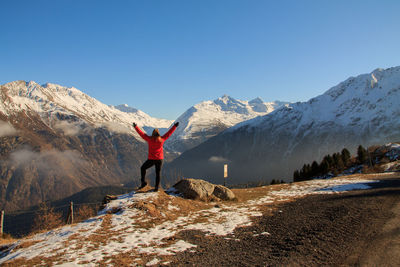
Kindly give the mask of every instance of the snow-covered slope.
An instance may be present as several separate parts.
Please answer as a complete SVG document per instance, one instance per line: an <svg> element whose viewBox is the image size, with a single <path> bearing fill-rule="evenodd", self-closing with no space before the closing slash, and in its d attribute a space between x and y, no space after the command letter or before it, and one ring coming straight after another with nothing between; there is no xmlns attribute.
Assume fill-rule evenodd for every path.
<svg viewBox="0 0 400 267"><path fill-rule="evenodd" d="M365 146L400 141L400 67L385 69L378 69L368 74L352 77L332 88L325 93L306 102L291 104L277 110L267 115L237 124L214 138L183 154L173 162L171 168L178 170L186 177L196 177L196 174L214 181L221 178L221 160L230 164L230 178L236 183L246 180L290 179L295 169L299 169L304 163L320 160L324 155L341 151L345 146L354 153L358 144Z"/></svg>
<svg viewBox="0 0 400 267"><path fill-rule="evenodd" d="M273 102L264 102L259 98L249 101L245 101L237 100L229 96L225 95L213 101L205 101L195 105L190 108L176 120L180 122L180 126L176 131L174 135L170 138L168 145L169 148L178 152L182 152L196 146L226 129L236 124L256 117L265 115L289 103L277 101Z"/></svg>
<svg viewBox="0 0 400 267"><path fill-rule="evenodd" d="M23 111L38 113L46 124L50 127L54 127L57 123L60 114L77 117L86 123L100 127L104 126L112 131L128 133L133 132L132 123L135 122L141 126L167 128L171 125L173 121L169 120L153 118L147 114L137 109L125 110L121 111L121 108L106 105L73 87L70 88L59 85L48 83L42 86L34 82L16 81L3 85L0 93L3 100L0 104L0 111L7 116Z"/></svg>
<svg viewBox="0 0 400 267"><path fill-rule="evenodd" d="M182 251L191 250L195 253L199 253L196 244L189 243L182 231L195 230L197 238L205 235L222 236L228 240L241 241L233 230L238 227L244 227L252 225L255 217L263 216L266 210L273 211L284 202L309 195L324 194L339 194L346 191L370 189L376 181L366 179L362 177L342 177L337 179L305 181L301 183L255 188L244 192L250 196L250 200L227 203L201 203L162 193L140 193L132 192L121 196L107 204L106 208L95 217L83 222L62 227L47 232L29 236L7 245L3 246L0 252L0 265L23 266L51 266L63 263L62 266L131 266L180 265L173 256ZM269 232L254 230L250 233L255 237L264 235L269 237Z"/></svg>
<svg viewBox="0 0 400 267"><path fill-rule="evenodd" d="M308 101L308 102L292 104L285 109L280 113L281 118L285 117L289 114L301 114L301 119L299 120L298 129L311 123L323 123L334 122L340 125L358 126L361 130L365 130L369 127L376 125L381 125L391 121L390 119L400 115L399 110L400 100L399 96L400 86L400 67L388 69L387 70L377 69L369 74L365 74L350 78L336 86L330 89L325 93ZM246 122L231 129L234 130L243 126L258 127L266 128L265 121L265 117L260 119Z"/></svg>

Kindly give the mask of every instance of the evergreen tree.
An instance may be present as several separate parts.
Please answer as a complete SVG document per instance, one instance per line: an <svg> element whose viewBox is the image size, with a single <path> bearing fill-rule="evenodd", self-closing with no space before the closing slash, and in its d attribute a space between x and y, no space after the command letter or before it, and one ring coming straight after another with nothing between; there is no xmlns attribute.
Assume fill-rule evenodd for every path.
<svg viewBox="0 0 400 267"><path fill-rule="evenodd" d="M334 153L332 157L334 164L334 171L340 172L340 171L344 169L344 165L342 159L341 154L338 153Z"/></svg>
<svg viewBox="0 0 400 267"><path fill-rule="evenodd" d="M323 160L324 160L328 163L329 167L329 171L330 170L334 167L334 162L331 155L330 156L329 154L325 156Z"/></svg>
<svg viewBox="0 0 400 267"><path fill-rule="evenodd" d="M318 175L319 173L319 164L315 161L314 160L311 166L311 176L314 177Z"/></svg>
<svg viewBox="0 0 400 267"><path fill-rule="evenodd" d="M302 180L306 177L307 173L307 168L306 164L304 164L300 172L300 180Z"/></svg>
<svg viewBox="0 0 400 267"><path fill-rule="evenodd" d="M300 180L300 174L298 170L295 170L294 174L293 175L293 181L296 182Z"/></svg>
<svg viewBox="0 0 400 267"><path fill-rule="evenodd" d="M305 178L311 178L311 165L309 164L306 165L305 174Z"/></svg>
<svg viewBox="0 0 400 267"><path fill-rule="evenodd" d="M320 175L324 175L328 173L330 168L329 164L327 160L323 160L320 165L320 172L319 170Z"/></svg>
<svg viewBox="0 0 400 267"><path fill-rule="evenodd" d="M341 155L343 163L345 167L349 166L351 157L351 155L348 149L344 148L341 152Z"/></svg>
<svg viewBox="0 0 400 267"><path fill-rule="evenodd" d="M358 163L363 164L368 160L368 154L365 148L360 145L359 146L357 150L357 159Z"/></svg>

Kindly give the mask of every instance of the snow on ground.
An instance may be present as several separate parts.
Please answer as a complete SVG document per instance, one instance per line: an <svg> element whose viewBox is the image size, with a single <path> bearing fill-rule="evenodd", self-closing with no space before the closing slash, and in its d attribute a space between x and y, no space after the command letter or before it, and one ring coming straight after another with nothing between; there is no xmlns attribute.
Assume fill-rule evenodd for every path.
<svg viewBox="0 0 400 267"><path fill-rule="evenodd" d="M399 160L385 164L382 165L382 168L383 166L385 172L396 171L400 170L400 160Z"/></svg>
<svg viewBox="0 0 400 267"><path fill-rule="evenodd" d="M155 223L144 210L131 208L132 204L139 201L150 203L159 197L158 193L131 193L119 196L116 200L111 201L103 211L99 212L98 216L81 223L67 226L18 241L13 246L13 250L7 255L0 259L0 264L10 260L26 258L28 260L38 257L55 258L53 264L59 264L63 266L74 266L79 265L96 266L101 262L110 265L112 257L123 253L127 253L138 262L145 257L148 265L161 264L166 263L162 255L173 255L180 251L189 250L196 246L187 242L173 238L179 231L192 229L204 231L209 235L218 235L225 236L229 234L233 235L234 229L240 226L252 225L252 217L262 215L260 208L290 199L313 194L330 194L352 190L367 189L377 180L367 180L355 177L341 177L336 179L315 180L284 185L266 192L265 196L243 202L224 202L217 205L209 205L210 208L179 216L172 220L165 220L160 223ZM179 207L174 206L172 201L164 210L179 212ZM166 196L170 199L179 198L176 196ZM161 217L166 216L161 211ZM117 213L110 214L111 210Z"/></svg>

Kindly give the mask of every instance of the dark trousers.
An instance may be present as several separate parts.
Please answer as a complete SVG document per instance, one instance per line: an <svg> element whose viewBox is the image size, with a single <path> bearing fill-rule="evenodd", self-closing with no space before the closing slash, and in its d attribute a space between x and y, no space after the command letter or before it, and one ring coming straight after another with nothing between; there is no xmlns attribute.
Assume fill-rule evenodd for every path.
<svg viewBox="0 0 400 267"><path fill-rule="evenodd" d="M158 188L160 183L160 177L163 160L152 160L148 159L148 160L144 162L144 163L141 167L141 181L142 185L146 184L145 178L146 174L146 170L154 165L155 165L156 173L156 183L155 187Z"/></svg>

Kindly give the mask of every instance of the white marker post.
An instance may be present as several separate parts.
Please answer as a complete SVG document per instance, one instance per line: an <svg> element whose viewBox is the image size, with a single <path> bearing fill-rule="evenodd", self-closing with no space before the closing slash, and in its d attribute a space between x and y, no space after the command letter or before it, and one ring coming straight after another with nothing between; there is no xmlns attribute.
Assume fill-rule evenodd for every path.
<svg viewBox="0 0 400 267"><path fill-rule="evenodd" d="M226 186L226 179L228 176L228 165L226 164L224 164L224 186Z"/></svg>

